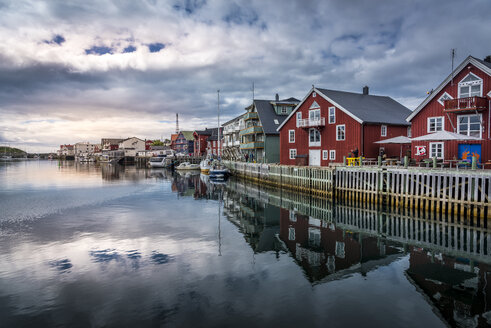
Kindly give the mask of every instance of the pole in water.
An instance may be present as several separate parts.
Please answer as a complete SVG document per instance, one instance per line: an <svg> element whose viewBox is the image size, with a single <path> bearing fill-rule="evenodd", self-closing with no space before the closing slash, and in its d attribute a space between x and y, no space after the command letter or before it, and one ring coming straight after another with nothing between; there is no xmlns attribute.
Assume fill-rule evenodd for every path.
<svg viewBox="0 0 491 328"><path fill-rule="evenodd" d="M218 145L217 154L219 159L221 159L221 147L220 122L220 113L219 109L220 95L220 91L218 88L217 93L217 109L218 127Z"/></svg>

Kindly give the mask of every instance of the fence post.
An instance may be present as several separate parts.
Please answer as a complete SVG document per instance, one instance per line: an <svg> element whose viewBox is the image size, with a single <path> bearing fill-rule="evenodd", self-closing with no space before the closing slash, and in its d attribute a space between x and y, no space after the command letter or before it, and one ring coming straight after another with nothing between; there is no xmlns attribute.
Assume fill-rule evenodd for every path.
<svg viewBox="0 0 491 328"><path fill-rule="evenodd" d="M471 165L472 170L476 170L477 168L477 160L476 156L472 156L472 167Z"/></svg>
<svg viewBox="0 0 491 328"><path fill-rule="evenodd" d="M409 159L407 155L405 156L404 157L404 167L407 168L409 164Z"/></svg>
<svg viewBox="0 0 491 328"><path fill-rule="evenodd" d="M437 158L435 157L432 158L433 162L433 168L436 168L437 166Z"/></svg>
<svg viewBox="0 0 491 328"><path fill-rule="evenodd" d="M382 157L380 156L378 156L378 166L381 167L382 163Z"/></svg>
<svg viewBox="0 0 491 328"><path fill-rule="evenodd" d="M346 156L343 156L343 166L346 166Z"/></svg>

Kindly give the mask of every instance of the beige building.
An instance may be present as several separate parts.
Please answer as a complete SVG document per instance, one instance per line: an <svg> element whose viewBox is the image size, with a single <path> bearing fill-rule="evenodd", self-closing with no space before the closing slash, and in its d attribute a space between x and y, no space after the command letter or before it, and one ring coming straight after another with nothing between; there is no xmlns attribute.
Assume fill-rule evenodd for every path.
<svg viewBox="0 0 491 328"><path fill-rule="evenodd" d="M99 144L92 144L89 142L78 142L80 143L76 143L74 146L75 155L88 154L92 154L101 149L99 148L101 148Z"/></svg>

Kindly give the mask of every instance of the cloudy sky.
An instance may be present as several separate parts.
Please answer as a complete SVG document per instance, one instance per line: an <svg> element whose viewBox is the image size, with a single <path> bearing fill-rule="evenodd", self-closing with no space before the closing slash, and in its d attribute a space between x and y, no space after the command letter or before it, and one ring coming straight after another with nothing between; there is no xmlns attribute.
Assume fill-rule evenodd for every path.
<svg viewBox="0 0 491 328"><path fill-rule="evenodd" d="M491 53L491 0L444 1L412 0L343 1L189 0L112 0L49 1L27 0L0 1L0 145L8 144L32 151L53 151L61 144L82 141L100 142L100 138L137 136L148 139L168 137L175 128L175 113L179 113L181 130L216 126L217 89L221 90L222 122L240 114L251 101L254 81L256 98L272 99L277 92L282 99L292 96L302 99L313 84L324 88L360 92L363 85L370 85L370 93L391 96L412 110L424 99L427 91L437 86L451 71L450 49L456 48L456 66L469 55L482 58Z"/></svg>

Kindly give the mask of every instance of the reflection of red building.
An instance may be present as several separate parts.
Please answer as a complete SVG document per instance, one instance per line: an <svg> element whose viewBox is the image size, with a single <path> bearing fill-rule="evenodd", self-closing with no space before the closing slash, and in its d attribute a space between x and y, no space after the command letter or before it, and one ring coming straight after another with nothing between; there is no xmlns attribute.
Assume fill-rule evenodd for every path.
<svg viewBox="0 0 491 328"><path fill-rule="evenodd" d="M367 261L379 259L392 254L399 254L398 250L384 244L373 237L365 237L361 238L359 234L346 231L335 227L334 224L307 216L301 215L285 209L281 209L280 214L280 237L292 254L302 266L312 280L318 280L332 273L351 268L356 269L356 265Z"/></svg>
<svg viewBox="0 0 491 328"><path fill-rule="evenodd" d="M480 315L491 311L491 265L475 262L465 258L457 258L438 253L433 253L422 248L411 247L408 274L414 281L427 295L440 311L451 326L480 326L484 327L489 325L489 320Z"/></svg>

